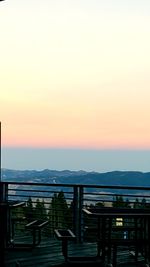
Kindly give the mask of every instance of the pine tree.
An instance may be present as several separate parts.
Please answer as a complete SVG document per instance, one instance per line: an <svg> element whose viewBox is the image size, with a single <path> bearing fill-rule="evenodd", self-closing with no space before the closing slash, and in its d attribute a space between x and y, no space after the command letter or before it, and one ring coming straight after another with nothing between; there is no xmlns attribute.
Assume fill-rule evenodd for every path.
<svg viewBox="0 0 150 267"><path fill-rule="evenodd" d="M47 219L47 214L44 201L43 199L42 202L38 199L36 200L35 211L35 217L36 219L40 219L44 220Z"/></svg>
<svg viewBox="0 0 150 267"><path fill-rule="evenodd" d="M34 218L34 210L33 206L32 199L30 196L27 201L27 203L25 209L25 216L28 222L32 221Z"/></svg>
<svg viewBox="0 0 150 267"><path fill-rule="evenodd" d="M70 208L69 210L68 205L64 195L64 193L65 192L61 191L57 194L58 193L54 193L54 195L50 204L48 216L50 221L51 229L60 228L67 228L71 219L70 212Z"/></svg>

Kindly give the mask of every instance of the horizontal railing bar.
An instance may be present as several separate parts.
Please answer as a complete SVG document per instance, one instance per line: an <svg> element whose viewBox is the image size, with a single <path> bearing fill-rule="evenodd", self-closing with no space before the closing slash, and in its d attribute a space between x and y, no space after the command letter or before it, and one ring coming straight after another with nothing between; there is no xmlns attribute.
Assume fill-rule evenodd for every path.
<svg viewBox="0 0 150 267"><path fill-rule="evenodd" d="M150 195L139 195L135 194L137 195L132 194L132 195L130 194L126 195L128 194L114 194L116 193L110 194L95 194L91 193L92 197L94 195L96 197L100 196L109 197L117 197L118 196L119 197L121 195L124 197L132 197L137 198L135 197L140 198L146 198L144 197L149 198L150 198ZM86 194L89 195L91 194Z"/></svg>
<svg viewBox="0 0 150 267"><path fill-rule="evenodd" d="M28 200L24 200L22 201L26 202L29 200L26 198L29 198L29 196L17 195L9 194L9 197L14 197L12 198L16 197L15 198L27 199ZM52 200L53 196L52 197L38 196L34 195L36 196L33 195L33 196L30 195L31 198L34 199L32 198L38 199L39 198ZM65 196L66 201L69 200L73 200L73 198L66 198ZM32 203L36 203L37 202L32 200ZM49 204L49 202L44 202L45 204Z"/></svg>
<svg viewBox="0 0 150 267"><path fill-rule="evenodd" d="M29 192L27 191L34 192L49 193L60 193L61 189L60 191L53 191L55 190L51 191L45 190L41 190L29 189L31 190L27 189L24 189L12 188L7 189L10 191L11 189L11 191L20 192ZM63 193L72 194L73 194L73 191L69 192L67 191L63 191Z"/></svg>
<svg viewBox="0 0 150 267"><path fill-rule="evenodd" d="M50 186L55 187L61 187L59 186L63 187L67 187L65 188L70 187L77 187L80 185L76 184L61 184L63 183L57 184L43 183L23 182L10 182L6 181L5 183L4 181L0 183L11 185L21 185L32 186L30 185L39 186L45 186L52 187ZM81 183L80 186L82 186Z"/></svg>
<svg viewBox="0 0 150 267"><path fill-rule="evenodd" d="M14 190L13 191L16 192L15 196L19 195L17 196L21 195L19 196L27 196L22 194L20 194L22 195L18 194L17 195L18 191ZM33 193L35 193L35 191L25 191L32 194ZM71 195L67 192L63 192L64 194L69 195ZM54 194L56 192L51 192L51 194ZM41 196L41 194L36 195L39 196ZM44 192L42 193L46 193L48 192ZM13 192L12 191L12 190L9 191ZM14 194L11 193L11 194L12 195ZM37 194L37 191L36 192ZM20 193L20 192L19 191L19 193ZM41 193L41 192L40 191L40 193ZM28 193L28 195L29 195L29 194ZM73 194L72 193L72 195L73 195ZM34 196L35 196L35 195L34 194ZM47 197L48 197L48 196L47 195ZM10 194L9 194L9 195L10 195Z"/></svg>
<svg viewBox="0 0 150 267"><path fill-rule="evenodd" d="M48 184L42 183L33 183L17 182L10 182L6 181L8 182L2 182L2 183L10 185L21 185L32 186L30 185L36 186L40 186L57 187L72 187L76 188L74 187L85 188L97 188L114 189L125 189L129 190L127 189L134 190L148 190L146 191L150 190L150 189L149 185L148 187L144 186L128 186L112 185L102 185L84 184L80 185L82 184L61 184L63 183L57 184L52 184L46 183Z"/></svg>

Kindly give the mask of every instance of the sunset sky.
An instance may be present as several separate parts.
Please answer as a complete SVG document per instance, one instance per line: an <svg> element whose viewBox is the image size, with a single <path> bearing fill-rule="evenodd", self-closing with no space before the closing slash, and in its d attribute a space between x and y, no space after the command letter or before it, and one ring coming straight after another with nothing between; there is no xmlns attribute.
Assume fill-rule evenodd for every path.
<svg viewBox="0 0 150 267"><path fill-rule="evenodd" d="M150 158L150 44L150 0L144 0L41 0L5 0L0 3L0 119L2 123L2 156L3 166L9 168L18 168L85 169L104 171L116 169L134 169L146 171L150 170L149 166ZM43 156L37 160L37 153ZM52 160L56 157L56 162Z"/></svg>

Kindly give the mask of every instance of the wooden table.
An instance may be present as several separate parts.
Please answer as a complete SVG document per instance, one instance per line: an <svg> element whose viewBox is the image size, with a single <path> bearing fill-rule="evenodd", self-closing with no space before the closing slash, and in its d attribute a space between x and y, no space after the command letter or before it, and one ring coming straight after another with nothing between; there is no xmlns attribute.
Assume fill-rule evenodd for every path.
<svg viewBox="0 0 150 267"><path fill-rule="evenodd" d="M97 233L98 237L97 246L97 256L102 258L104 262L106 259L106 247L107 249L108 261L111 261L111 251L113 247L113 265L116 266L117 246L127 246L134 245L136 248L136 256L138 256L139 246L144 247L144 249L146 264L149 262L150 258L150 244L149 246L150 240L150 209L144 209L122 208L115 208L111 207L107 208L108 207L98 208L97 207L90 209L83 209L83 213L89 217L89 218L93 218L97 219ZM120 231L129 233L129 231L133 231L134 238L128 238L127 236L122 238L113 238L112 235L116 231ZM122 218L123 225L118 226L114 223L117 218ZM128 224L132 222L132 226ZM124 223L126 220L126 224Z"/></svg>

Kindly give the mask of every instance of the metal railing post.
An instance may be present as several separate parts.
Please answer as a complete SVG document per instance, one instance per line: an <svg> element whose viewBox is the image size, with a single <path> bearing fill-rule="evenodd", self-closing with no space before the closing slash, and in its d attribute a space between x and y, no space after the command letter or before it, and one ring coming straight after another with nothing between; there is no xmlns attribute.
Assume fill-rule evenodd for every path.
<svg viewBox="0 0 150 267"><path fill-rule="evenodd" d="M77 242L82 242L83 238L83 219L82 215L83 199L83 187L81 186L75 186L74 189L74 210L73 219L74 217L73 222L73 229L75 234L77 238Z"/></svg>
<svg viewBox="0 0 150 267"><path fill-rule="evenodd" d="M75 234L77 237L78 239L78 190L77 186L74 186L73 190L74 188L73 203L73 230Z"/></svg>
<svg viewBox="0 0 150 267"><path fill-rule="evenodd" d="M4 202L8 200L8 184L4 182L0 182L0 202Z"/></svg>
<svg viewBox="0 0 150 267"><path fill-rule="evenodd" d="M83 215L82 211L83 207L83 186L80 186L79 189L79 210L78 208L79 214L79 219L78 217L79 221L79 233L78 231L79 235L79 242L83 242L83 231L84 233L83 224Z"/></svg>

